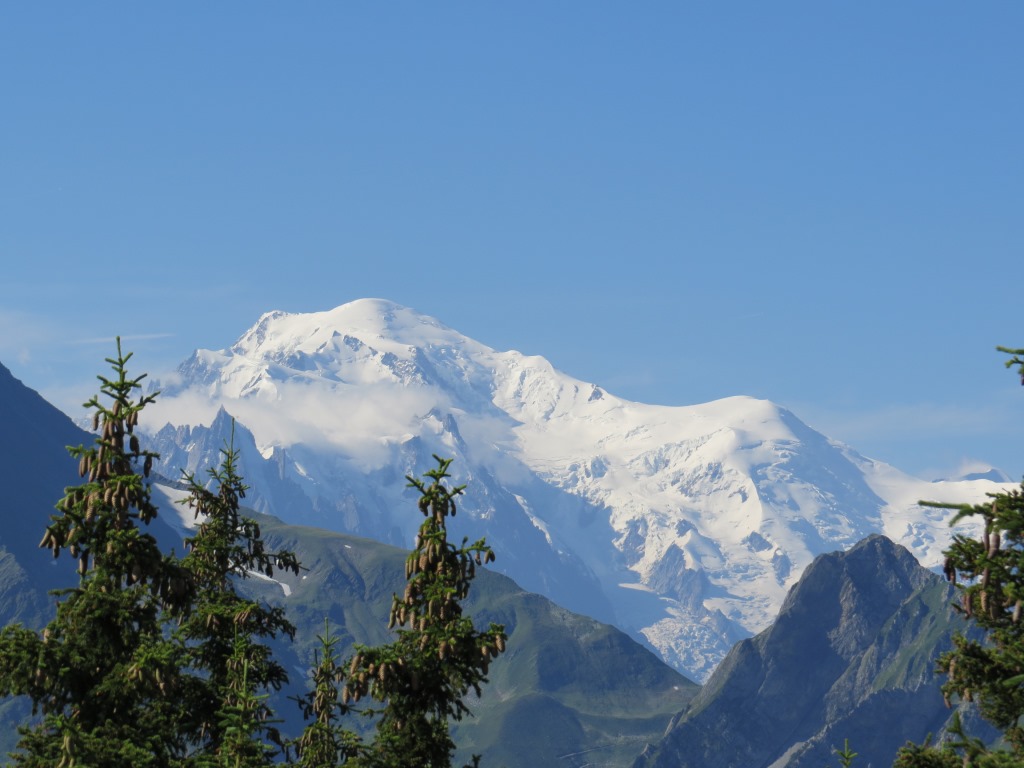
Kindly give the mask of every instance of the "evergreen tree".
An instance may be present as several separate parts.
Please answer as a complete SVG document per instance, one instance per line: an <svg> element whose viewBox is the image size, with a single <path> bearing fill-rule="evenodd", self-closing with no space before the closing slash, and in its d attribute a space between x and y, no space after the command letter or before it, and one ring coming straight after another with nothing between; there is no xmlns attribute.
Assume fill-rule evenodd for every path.
<svg viewBox="0 0 1024 768"><path fill-rule="evenodd" d="M248 578L252 572L272 578L276 569L298 574L300 567L295 555L289 551L271 552L265 547L257 521L241 513L240 504L247 488L237 471L237 453L231 444L221 451L222 465L209 471L210 483L206 487L186 472L189 495L181 502L194 511L197 523L196 534L185 541L189 552L182 563L196 586L194 606L182 620L176 636L183 643L189 669L200 674L189 703L197 745L195 761L200 765L260 766L269 764L275 750L266 747L265 740L281 744L264 691L279 689L288 679L285 669L274 658L266 641L283 634L293 639L295 630L281 607L271 607L237 594L235 581Z"/></svg>
<svg viewBox="0 0 1024 768"><path fill-rule="evenodd" d="M320 646L312 676L313 689L297 700L304 718L312 721L294 743L300 768L332 768L345 764L362 752L362 743L357 734L341 726L340 718L349 712L349 707L339 700L339 693L344 680L344 669L339 665L336 649L338 639L332 635L326 620L324 635L318 635Z"/></svg>
<svg viewBox="0 0 1024 768"><path fill-rule="evenodd" d="M266 703L269 693L258 694L256 686L250 676L252 657L251 639L240 635L236 638L235 649L228 661L225 688L220 692L223 698L217 710L219 735L215 748L198 752L193 761L197 768L261 768L272 765L277 749L261 737L268 732L271 713ZM280 738L273 740L280 744Z"/></svg>
<svg viewBox="0 0 1024 768"><path fill-rule="evenodd" d="M408 476L409 484L420 492L418 506L425 519L416 538L416 547L406 560L407 585L403 597L394 596L389 627L398 627L394 643L374 648L357 647L342 694L344 704L368 696L382 704L374 742L359 764L371 766L402 766L406 768L448 768L456 748L449 732L449 720L459 720L470 712L463 700L471 688L479 696L491 661L506 648L504 628L492 623L487 631L476 631L470 618L463 614L461 603L467 597L477 566L494 560L494 553L483 539L456 547L447 538L447 519L457 513L455 500L465 487L449 487L445 484L451 460L434 456L439 466L424 474L429 483Z"/></svg>
<svg viewBox="0 0 1024 768"><path fill-rule="evenodd" d="M135 431L140 413L156 395L135 395L145 375L132 379L125 368L132 354L122 354L119 338L116 358L108 358L114 377L100 377L102 392L84 405L93 410L93 429L99 432L93 446L68 448L78 461L82 485L66 488L40 544L58 558L63 551L78 561L79 586L60 592L56 617L41 634L20 626L7 626L0 634L0 695L30 696L40 722L20 729L22 737L13 762L33 768L60 766L127 768L169 766L189 749L178 698L182 684L180 648L166 638L162 613L185 610L194 595L192 579L173 556L163 556L153 536L141 529L157 515L147 478L156 455L141 449Z"/></svg>
<svg viewBox="0 0 1024 768"><path fill-rule="evenodd" d="M198 523L184 559L162 554L154 537L143 528L157 516L148 479L157 454L142 449L135 431L140 413L157 395L137 393L145 376L130 378L119 338L112 379L100 376L101 392L85 405L94 410L95 445L70 448L85 482L66 489L39 545L59 556L65 551L78 562L78 586L58 592L57 617L40 633L13 624L0 631L0 695L29 696L39 721L23 728L13 764L32 768L261 768L272 764L281 741L266 699L288 679L266 642L281 634L295 636L284 611L238 595L236 582L256 572L272 578L276 570L300 571L294 553L267 550L256 521L240 512L246 488L237 470L237 452L229 444L206 486L186 473L189 495L184 501L194 512ZM421 495L419 508L426 518L407 562L407 586L403 598L394 597L390 627L398 626L396 642L377 648L357 647L346 685L335 652L336 639L324 632L312 692L299 701L305 715L315 720L295 743L301 767L318 768L343 764L419 768L450 766L454 749L447 723L470 712L462 701L471 688L479 695L491 660L504 650L506 637L500 625L479 633L460 608L478 566L495 558L483 539L456 547L447 541L446 523L463 488L445 486L450 461L436 458L439 466L426 474L431 484L408 478ZM369 747L339 725L350 701L365 697L381 702L375 740Z"/></svg>
<svg viewBox="0 0 1024 768"><path fill-rule="evenodd" d="M989 495L988 503L973 505L931 504L957 510L950 524L972 517L982 522L982 533L978 540L958 533L946 553L945 576L959 588L956 609L984 635L984 639L957 634L953 649L939 656L938 671L948 676L942 690L949 705L955 699L977 703L983 717L1003 732L1004 744L999 750L990 750L982 742L965 734L958 716L953 720L953 741L941 747L907 745L899 754L897 768L945 768L956 765L990 768L997 766L1024 766L1024 644L1024 485L1019 489ZM1006 367L1017 367L1024 384L1024 349L997 348L1011 356Z"/></svg>

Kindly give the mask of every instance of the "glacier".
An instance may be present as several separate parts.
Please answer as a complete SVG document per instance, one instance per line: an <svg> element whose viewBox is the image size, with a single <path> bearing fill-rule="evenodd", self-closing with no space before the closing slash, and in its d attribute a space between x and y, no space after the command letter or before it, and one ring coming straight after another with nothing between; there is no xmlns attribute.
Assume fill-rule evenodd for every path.
<svg viewBox="0 0 1024 768"><path fill-rule="evenodd" d="M233 433L252 507L283 519L410 546L419 520L404 478L432 467L432 453L454 458L454 482L467 485L458 523L469 538L486 537L499 556L495 567L530 589L629 632L686 675L704 681L734 642L766 628L806 566L819 554L849 548L871 533L881 533L911 550L925 567L938 567L950 537L948 511L920 505L918 501L976 502L1007 485L988 478L935 483L915 478L814 431L787 409L765 400L738 395L688 407L634 403L556 370L544 357L491 349L432 318L384 299L362 299L321 313L267 312L227 350L198 350L156 386L161 396L147 412L149 434L164 459L159 471L169 478L212 465Z"/></svg>

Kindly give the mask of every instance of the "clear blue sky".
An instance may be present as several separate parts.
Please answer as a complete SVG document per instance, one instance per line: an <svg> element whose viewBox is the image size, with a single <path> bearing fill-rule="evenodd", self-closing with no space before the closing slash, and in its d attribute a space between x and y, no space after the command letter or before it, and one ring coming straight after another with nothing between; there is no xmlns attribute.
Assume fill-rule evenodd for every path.
<svg viewBox="0 0 1024 768"><path fill-rule="evenodd" d="M323 310L359 297L383 297L414 307L493 347L545 355L560 369L631 399L677 405L745 393L782 403L816 428L907 471L928 474L972 458L996 464L1016 478L1024 471L1024 392L993 350L996 344L1023 346L1024 192L1024 3L1006 2L816 2L424 2L8 3L0 13L0 359L21 379L64 406L88 395L115 333L129 338L142 368L172 368L196 347L226 347L265 310Z"/></svg>

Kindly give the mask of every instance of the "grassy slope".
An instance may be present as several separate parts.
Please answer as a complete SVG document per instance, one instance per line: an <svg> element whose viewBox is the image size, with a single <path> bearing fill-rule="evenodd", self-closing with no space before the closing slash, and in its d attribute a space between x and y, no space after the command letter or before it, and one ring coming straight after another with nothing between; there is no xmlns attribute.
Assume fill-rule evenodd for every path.
<svg viewBox="0 0 1024 768"><path fill-rule="evenodd" d="M683 708L698 688L617 630L561 609L541 597L523 592L511 580L485 571L476 582L467 609L482 622L503 622L510 636L508 653L491 667L492 682L471 706L478 716L459 725L456 740L485 755L485 766L575 765L575 760L561 755L597 748L603 764L628 765L645 742L659 739L672 714ZM36 546L64 486L79 482L64 446L91 442L93 438L0 366L0 419L5 425L5 439L0 441L0 487L6 489L0 507L0 627L15 620L39 629L53 614L54 601L47 590L72 586L76 582L70 558L54 559ZM279 584L254 578L246 581L246 590L285 604L299 630L295 644L278 643L277 654L293 673L293 685L275 697L278 710L294 731L296 709L286 696L300 692L326 617L343 641L341 651L346 654L354 642L376 644L388 641L386 625L392 592L403 591L404 552L369 540L287 525L266 517L263 523L265 537L276 547L296 549L307 570L298 578L285 578L293 593L286 599ZM29 711L25 702L0 701L0 756L16 744L15 725L25 720ZM158 520L153 529L159 540L181 552L178 537Z"/></svg>
<svg viewBox="0 0 1024 768"><path fill-rule="evenodd" d="M471 693L473 716L456 726L456 738L465 754L482 753L490 766L576 765L570 754L599 749L603 764L628 765L646 743L659 739L672 715L696 693L696 687L617 629L560 608L543 597L522 591L514 582L496 573L481 571L466 607L479 624L503 623L509 636L508 651L491 667L490 682L479 701ZM259 588L277 590L270 600L283 601L300 630L294 647L301 664L308 663L325 615L341 638L343 654L356 642L375 644L387 641L386 623L392 595L404 588L404 551L375 542L346 535L282 524L268 519L262 533L274 547L294 549L308 570L298 577L282 577L293 593L285 599L282 591L264 582Z"/></svg>
<svg viewBox="0 0 1024 768"><path fill-rule="evenodd" d="M484 765L511 768L542 765L569 766L584 764L573 755L599 754L604 765L629 765L646 743L659 740L671 716L691 699L698 688L617 629L562 609L541 596L524 592L507 577L481 570L466 608L483 625L493 621L504 624L509 635L508 652L491 667L490 681L479 700L472 694L469 704L475 715L456 725L455 736L465 760L473 753L484 754ZM271 602L285 605L298 630L295 642L278 641L275 652L292 672L292 684L273 697L284 731L296 733L302 726L290 697L300 692L326 617L341 640L339 651L347 655L354 643L378 644L389 641L386 625L392 594L404 588L404 551L369 540L308 528L287 525L259 515L264 537L272 547L295 549L306 568L300 576L281 576L292 592L287 598L278 583L256 578L245 581L244 590ZM0 553L0 613L20 604L30 609L18 612L25 624L40 626L44 619L37 606L52 602L43 589L34 588L27 573L10 553ZM0 754L10 751L18 740L13 727L28 715L26 702L0 702ZM353 726L367 727L362 718L353 718Z"/></svg>

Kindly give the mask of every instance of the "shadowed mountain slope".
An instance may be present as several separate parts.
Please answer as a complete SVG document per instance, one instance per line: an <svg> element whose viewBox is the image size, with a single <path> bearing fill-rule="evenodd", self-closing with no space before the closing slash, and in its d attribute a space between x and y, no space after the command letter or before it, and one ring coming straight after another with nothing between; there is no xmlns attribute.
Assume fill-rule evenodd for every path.
<svg viewBox="0 0 1024 768"><path fill-rule="evenodd" d="M493 572L481 570L466 607L479 623L504 622L509 636L508 651L495 662L482 699L468 702L476 717L460 723L455 734L467 760L472 752L484 753L487 765L515 768L542 764L575 765L561 756L598 749L611 765L628 765L642 745L661 734L672 715L694 695L698 687L614 627L571 612ZM389 641L387 624L392 594L404 590L404 550L355 536L290 525L259 514L265 540L272 547L294 549L305 569L299 576L286 575L277 580L254 577L243 582L244 591L283 606L298 629L295 643L278 642L274 651L292 673L292 684L273 697L286 733L302 729L297 710L287 697L301 691L326 617L340 639L339 652L346 655L354 643L375 644ZM56 559L36 546L65 486L79 482L64 446L90 443L93 438L0 367L0 419L12 429L0 444L0 486L8 490L0 507L0 620L39 628L53 615L55 602L47 590L72 586L78 581L70 557ZM183 493L174 481L153 486L161 514L149 529L166 547L180 550L187 517L172 501ZM26 701L0 701L0 752L12 749L17 739L14 726L30 716ZM418 519L413 492L400 492L400 513Z"/></svg>
<svg viewBox="0 0 1024 768"><path fill-rule="evenodd" d="M568 608L613 624L654 648L668 663L696 679L705 679L736 641L768 627L805 567L819 554L851 547L870 533L881 533L906 546L928 567L939 565L949 536L945 512L917 505L917 499L978 501L1001 486L987 478L934 484L913 478L829 439L777 404L744 396L675 407L629 402L598 386L561 373L542 357L489 348L430 317L383 299L362 299L320 313L267 312L226 350L196 350L165 383L150 418L157 450L176 467L214 462L230 416L236 417L252 507L285 520L410 546L417 526L402 510L402 478L430 463L431 453L454 458L455 481L474 489L461 508L471 540L483 535L504 556L495 567L523 586Z"/></svg>
<svg viewBox="0 0 1024 768"><path fill-rule="evenodd" d="M822 555L815 559L788 595L776 621L758 636L738 643L692 703L676 717L662 741L646 750L634 768L725 768L730 765L751 768L819 768L834 761L833 748L842 746L846 738L859 756L855 764L864 768L892 765L897 749L908 741L922 742L929 733L939 733L949 719L934 670L934 660L950 643L950 634L963 624L950 607L951 587L935 574L921 567L907 550L879 535L872 535L847 552Z"/></svg>
<svg viewBox="0 0 1024 768"><path fill-rule="evenodd" d="M475 716L457 725L454 732L465 760L473 753L483 753L486 764L497 766L576 765L573 761L558 762L565 755L599 749L604 764L628 766L645 742L660 735L681 703L688 702L699 688L616 628L565 610L539 595L523 591L511 579L490 571L480 571L465 607L481 627L493 621L504 624L509 637L507 651L493 663L481 700L472 695L468 703ZM284 605L300 629L293 649L300 666L311 662L316 632L321 632L325 615L340 636L341 653L348 653L353 643L375 644L388 641L387 622L392 595L403 590L405 551L367 539L285 524L261 516L264 537L272 547L293 549L308 570L297 577L285 574L276 585L265 580L248 582L272 601ZM416 515L414 500L410 499L409 512Z"/></svg>

